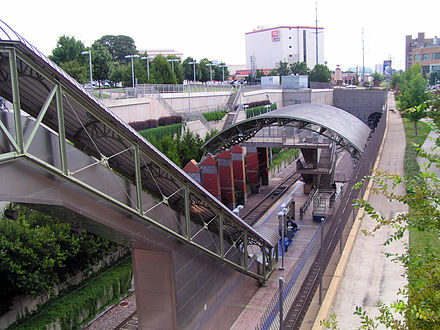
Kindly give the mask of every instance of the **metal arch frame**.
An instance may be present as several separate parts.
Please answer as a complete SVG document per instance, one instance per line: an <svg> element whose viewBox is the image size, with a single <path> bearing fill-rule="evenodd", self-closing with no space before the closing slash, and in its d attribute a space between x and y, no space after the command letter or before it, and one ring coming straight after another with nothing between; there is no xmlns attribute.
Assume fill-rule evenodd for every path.
<svg viewBox="0 0 440 330"><path fill-rule="evenodd" d="M264 283L274 268L273 260L278 255L276 246L274 247L251 228L246 225L224 206L211 197L205 196L203 188L195 187L190 178L184 180L176 175L160 161L155 164L155 155L143 148L142 144L129 138L124 131L124 125L118 125L107 120L103 121L104 125L126 142L132 150L135 171L133 178L129 179L136 189L136 204L129 206L99 190L79 179L70 171L66 149L66 144L70 142L66 137L66 132L64 116L67 96L82 106L86 101L71 91L72 87L32 62L32 58L24 54L14 46L9 45L5 46L0 43L0 52L8 54L12 96L15 136L13 136L4 123L0 120L0 132L6 136L10 151L0 154L0 164L13 161L19 159L23 159L43 170L67 181L125 211L173 237L190 245L227 264L235 269ZM167 227L145 214L142 203L142 197L144 193L142 157L149 159L166 175L180 184L183 190L185 227L183 232L177 232ZM25 140L23 130L21 115L19 71L17 65L18 59L26 64L37 74L54 86L47 89L47 97L36 118L35 125L30 135ZM58 152L61 163L59 168L27 152L36 135L38 128L43 125L50 105L55 102L58 126L54 129L58 132L59 146ZM220 245L218 253L196 242L191 232L191 222L195 220L191 213L196 206L196 201L212 209L218 218L217 234ZM238 263L228 258L225 244L226 232L230 232L232 228L241 235L233 241L229 251L234 247L243 257ZM263 260L260 270L253 271L248 258L249 252L248 245L257 245L260 249ZM96 162L111 168L108 158L113 155L107 156ZM84 107L86 111L99 120L99 113L93 112ZM164 203L164 199L157 203Z"/></svg>
<svg viewBox="0 0 440 330"><path fill-rule="evenodd" d="M347 139L339 133L332 130L322 125L322 124L310 121L306 121L286 115L265 115L263 114L237 123L218 133L203 145L203 148L207 148L213 154L217 153L223 148L229 148L236 144L240 144L252 138L263 128L274 126L280 127L284 126L289 127L294 127L311 131L327 138L335 143L337 147L341 148L349 152L354 158L358 159L363 151L357 147ZM315 125L319 128L314 128Z"/></svg>

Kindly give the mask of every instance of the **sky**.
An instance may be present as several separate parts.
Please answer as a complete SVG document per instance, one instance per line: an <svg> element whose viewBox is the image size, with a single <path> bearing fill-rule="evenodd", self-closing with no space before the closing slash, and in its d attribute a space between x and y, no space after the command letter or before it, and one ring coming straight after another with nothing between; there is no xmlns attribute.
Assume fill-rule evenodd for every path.
<svg viewBox="0 0 440 330"><path fill-rule="evenodd" d="M391 58L395 69L404 69L405 45L405 35L416 37L418 32L425 32L425 38L440 37L440 27L438 16L440 0L401 1L387 0L360 1L356 0L293 0L289 1L279 0L224 0L220 1L202 0L184 1L180 0L156 1L119 1L79 0L73 1L31 0L2 1L0 19L46 55L51 54L59 37L63 35L72 36L89 46L96 40L105 35L126 35L133 38L138 50L151 49L173 49L197 60L204 58L221 61L231 65L245 64L245 33L252 31L259 26L269 27L288 26L316 26L316 5L318 26L324 28L324 57L329 69L334 70L338 64L344 70L350 67L362 66L363 58L366 67L372 67Z"/></svg>

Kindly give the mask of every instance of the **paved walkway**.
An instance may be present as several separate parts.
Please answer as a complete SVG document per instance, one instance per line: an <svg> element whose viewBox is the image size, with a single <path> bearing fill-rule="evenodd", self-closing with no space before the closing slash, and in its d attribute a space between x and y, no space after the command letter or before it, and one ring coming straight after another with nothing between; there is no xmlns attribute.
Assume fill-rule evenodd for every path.
<svg viewBox="0 0 440 330"><path fill-rule="evenodd" d="M356 306L360 306L371 316L377 315L377 303L381 301L388 304L396 300L398 289L405 285L406 280L403 276L404 268L399 264L393 262L385 256L386 252L398 253L404 251L404 242L408 242L407 236L400 241L392 243L391 246L386 247L382 244L394 231L389 228L382 228L372 236L365 236L361 230L371 231L377 223L366 215L361 223L350 255L338 289L333 286L333 292L329 289L328 294L335 296L330 313L336 313L340 329L355 329L360 327L360 318L353 314ZM403 175L403 164L405 149L405 136L402 121L399 113L394 111L388 111L388 127L377 169ZM400 212L406 212L408 207L394 201L390 201L380 195L371 194L368 198L369 203L383 216L390 217L396 216ZM399 185L394 192L400 194L405 193L405 186ZM389 98L389 109L395 109L394 100ZM315 328L320 320L316 321Z"/></svg>

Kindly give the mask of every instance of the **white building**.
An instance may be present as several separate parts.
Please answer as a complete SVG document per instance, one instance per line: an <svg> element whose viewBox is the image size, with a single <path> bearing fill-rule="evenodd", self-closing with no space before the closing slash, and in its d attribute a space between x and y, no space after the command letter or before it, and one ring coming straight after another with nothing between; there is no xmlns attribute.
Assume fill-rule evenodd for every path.
<svg viewBox="0 0 440 330"><path fill-rule="evenodd" d="M277 67L280 61L291 63L300 62L306 62L309 68L313 68L316 63L316 34L318 37L318 64L324 64L324 29L311 27L297 26L280 26L280 27L260 29L245 34L246 50L246 67L249 69L272 69Z"/></svg>

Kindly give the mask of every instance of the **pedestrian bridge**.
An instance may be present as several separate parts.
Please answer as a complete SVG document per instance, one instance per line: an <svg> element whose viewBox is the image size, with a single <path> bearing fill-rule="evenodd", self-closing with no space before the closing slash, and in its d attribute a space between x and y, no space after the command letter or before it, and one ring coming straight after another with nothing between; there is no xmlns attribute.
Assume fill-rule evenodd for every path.
<svg viewBox="0 0 440 330"><path fill-rule="evenodd" d="M231 146L237 143L252 142L260 145L297 148L326 147L333 143L338 147L347 151L356 159L364 150L370 134L370 128L359 119L344 110L329 105L317 104L298 104L284 107L234 124L213 136L204 146L214 154L222 148ZM293 128L307 130L314 133L316 138L302 137L293 130L286 130L286 128ZM318 139L318 135L324 138Z"/></svg>
<svg viewBox="0 0 440 330"><path fill-rule="evenodd" d="M27 204L72 223L76 226L104 236L132 248L139 321L143 327L175 328L190 327L191 322L203 320L207 322L231 322L241 311L230 302L244 306L256 288L254 279L264 283L274 268L278 257L277 250L278 234L269 230L250 227L181 170L130 127L111 112L77 82L2 21L0 19L0 97L12 103L12 108L0 111L0 200ZM161 299L150 298L160 293ZM235 286L234 294L227 293ZM213 307L219 313L210 313Z"/></svg>

